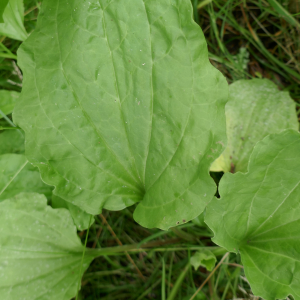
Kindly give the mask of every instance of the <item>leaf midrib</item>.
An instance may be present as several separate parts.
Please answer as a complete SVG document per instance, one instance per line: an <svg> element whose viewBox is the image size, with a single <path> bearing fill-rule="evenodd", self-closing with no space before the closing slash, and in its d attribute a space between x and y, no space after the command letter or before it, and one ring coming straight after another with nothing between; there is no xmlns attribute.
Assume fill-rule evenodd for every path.
<svg viewBox="0 0 300 300"><path fill-rule="evenodd" d="M150 145L152 136L153 126L153 119L154 103L154 99L153 80L153 52L151 30L150 21L146 7L145 1L143 0L142 1L142 2L144 5L145 13L147 18L147 22L149 27L149 39L151 58L151 75L150 79L151 81L151 117L150 132L148 142L148 146L145 163L144 168L144 172L143 177L144 187L146 184L146 169L149 155L150 149Z"/></svg>
<svg viewBox="0 0 300 300"><path fill-rule="evenodd" d="M191 88L193 91L192 99L190 103L190 107L188 116L183 130L181 135L180 140L177 147L172 155L168 161L165 165L158 177L157 177L151 185L147 187L147 192L149 192L149 191L161 177L166 170L169 165L174 158L181 144L186 131L187 127L189 123L190 118L192 109L194 104L195 97L194 92L194 70L193 66L194 66L193 60L190 52L189 51L189 55L192 68L192 88ZM187 44L188 42L185 35L183 33L183 35ZM182 31L183 32L181 23L180 22L180 27ZM180 14L177 7L178 15ZM151 140L149 142L149 147L150 149L150 144ZM152 131L152 125L151 127L151 133ZM150 23L148 21L149 25L150 27ZM180 17L179 20L181 21ZM146 167L145 170L146 172Z"/></svg>
<svg viewBox="0 0 300 300"><path fill-rule="evenodd" d="M57 23L58 15L58 11L60 3L60 0L57 0L56 19L56 33L58 46L59 50L61 66L62 73L68 85L73 93L74 97L76 101L80 107L86 119L91 125L94 129L98 136L103 142L106 147L116 159L116 160L124 169L127 173L129 177L133 179L136 183L137 181L137 177L136 179L130 171L121 163L117 156L114 152L107 144L95 125L87 113L83 108L80 101L79 100L77 95L74 90L72 85L68 79L64 70L62 58L61 53L61 48L59 39L58 28L58 21ZM91 161L73 144L69 141L66 137L59 129L55 127L51 119L46 114L44 108L43 110L44 112L54 128L61 133L62 136L75 148L81 153L86 160L97 168L110 175L111 176L115 177L120 182L120 178L115 175L115 174L103 169L96 165ZM122 180L122 181L140 191L138 187L134 186L129 182L123 179ZM39 93L38 89L36 83L36 88L38 92ZM41 101L40 104L41 108L42 108ZM35 78L36 80L36 75ZM40 100L40 95L39 98Z"/></svg>
<svg viewBox="0 0 300 300"><path fill-rule="evenodd" d="M110 53L111 60L114 74L115 87L117 95L118 101L118 105L121 116L122 122L123 124L126 137L127 145L130 151L132 157L134 161L134 166L136 170L138 177L138 182L139 180L141 184L143 184L142 177L141 179L141 174L139 174L138 169L136 165L135 157L133 154L130 142L129 141L128 133L127 128L125 122L123 111L121 107L121 103L120 94L117 77L116 74L116 69L114 61L113 54L111 47L109 43L109 39L108 39L106 27L104 10L101 3L101 0L97 0L102 10L102 22L105 38L106 36L106 42L108 49ZM110 5L111 1L107 6ZM104 144L108 147L108 145Z"/></svg>

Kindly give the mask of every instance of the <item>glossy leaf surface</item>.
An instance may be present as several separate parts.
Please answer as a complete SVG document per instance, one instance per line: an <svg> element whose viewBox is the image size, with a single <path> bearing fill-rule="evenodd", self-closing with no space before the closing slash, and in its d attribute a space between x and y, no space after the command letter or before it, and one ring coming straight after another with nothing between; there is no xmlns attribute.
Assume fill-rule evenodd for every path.
<svg viewBox="0 0 300 300"><path fill-rule="evenodd" d="M10 198L22 192L34 192L44 194L49 198L51 197L52 191L53 188L42 181L39 173L37 168L33 167L30 163L27 163L27 159L24 155L12 154L4 154L0 156L0 201L6 199Z"/></svg>
<svg viewBox="0 0 300 300"><path fill-rule="evenodd" d="M277 86L271 81L267 79L254 79L250 80L240 80L230 85L229 90L229 100L226 106L226 115L228 143L224 153L212 164L211 171L238 172L236 171L247 172L248 161L254 146L258 142L268 135L274 133L279 133L283 130L288 129L293 129L298 130L299 126L296 113L295 103L290 97L288 92L279 91Z"/></svg>
<svg viewBox="0 0 300 300"><path fill-rule="evenodd" d="M295 300L300 299L300 207L299 203L300 195L300 134L292 130L288 130L278 134L270 135L256 145L250 158L249 169L248 173L225 174L221 181L219 189L221 199L215 198L208 206L206 213L205 221L215 233L214 242L232 252L240 251L246 275L254 294L268 300L282 299L292 294Z"/></svg>
<svg viewBox="0 0 300 300"><path fill-rule="evenodd" d="M51 299L69 300L75 296L77 291L77 283L82 274L80 274L80 268L82 257L83 247L76 233L76 229L72 219L68 211L64 209L53 209L47 205L47 200L43 195L35 194L21 194L13 198L0 203L0 289L1 299L6 300L53 300ZM85 256L82 271L86 269L93 258L88 252Z"/></svg>
<svg viewBox="0 0 300 300"><path fill-rule="evenodd" d="M3 35L17 40L24 41L27 37L28 35L26 31L23 22L24 24L24 9L23 0L9 0L9 1L4 11L3 16L4 23L0 23L0 35Z"/></svg>
<svg viewBox="0 0 300 300"><path fill-rule="evenodd" d="M0 90L0 110L6 115L11 114L14 108L16 102L19 97L19 95L20 93L13 91L4 90ZM0 120L2 117L2 115L0 115Z"/></svg>
<svg viewBox="0 0 300 300"><path fill-rule="evenodd" d="M26 132L26 154L29 160L40 169L44 181L56 187L54 193L91 214L99 214L103 207L112 210L119 210L142 200L133 215L142 226L166 229L194 218L201 213L214 194L216 187L208 173L209 166L220 154L226 141L224 105L227 99L227 84L224 78L209 62L205 40L200 28L192 21L192 7L189 0L158 0L106 1L70 1L46 0L40 13L37 28L19 50L19 63L24 73L24 81L22 95L14 112L14 120Z"/></svg>

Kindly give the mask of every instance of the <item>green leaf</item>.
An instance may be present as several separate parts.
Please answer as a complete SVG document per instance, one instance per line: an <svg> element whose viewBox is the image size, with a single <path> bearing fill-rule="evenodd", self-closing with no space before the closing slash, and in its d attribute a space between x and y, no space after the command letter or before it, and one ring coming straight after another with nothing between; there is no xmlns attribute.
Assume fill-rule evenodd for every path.
<svg viewBox="0 0 300 300"><path fill-rule="evenodd" d="M20 65L24 73L23 93L14 111L14 121L26 132L26 154L30 162L39 167L43 179L46 183L56 186L54 194L92 214L99 214L102 208L120 210L142 200L135 212L134 217L142 226L166 229L194 218L201 213L214 194L216 187L208 172L210 165L222 153L222 146L226 143L224 106L227 99L227 84L225 78L209 63L205 39L201 30L192 19L192 7L189 0L144 1L140 0L122 1L93 0L88 3L80 0L71 1L45 0L43 4L36 29L22 46L18 53Z"/></svg>
<svg viewBox="0 0 300 300"><path fill-rule="evenodd" d="M3 35L17 40L24 41L27 37L28 35L24 27L24 11L23 0L9 0L9 1L4 11L3 16L4 23L0 25L0 35Z"/></svg>
<svg viewBox="0 0 300 300"><path fill-rule="evenodd" d="M42 181L39 173L37 169L28 163L26 158L24 155L14 154L4 154L0 156L0 201L6 199L10 198L22 192L35 192L44 194L50 199L52 192L52 187L46 184Z"/></svg>
<svg viewBox="0 0 300 300"><path fill-rule="evenodd" d="M0 155L9 153L22 154L25 152L25 142L24 133L20 130L5 130L7 131L0 132Z"/></svg>
<svg viewBox="0 0 300 300"><path fill-rule="evenodd" d="M68 202L57 196L53 195L52 198L52 207L55 208L64 208L68 209L78 230L82 231L83 230L87 229L91 225L92 225L91 219L91 215L83 211L78 207L69 202Z"/></svg>
<svg viewBox="0 0 300 300"><path fill-rule="evenodd" d="M204 249L204 250L196 252L191 258L190 261L191 264L194 268L196 270L201 266L205 267L208 271L212 271L214 267L217 260L215 256L211 251Z"/></svg>
<svg viewBox="0 0 300 300"><path fill-rule="evenodd" d="M256 145L250 158L248 173L225 174L221 181L219 191L222 199L215 198L207 207L205 221L215 234L214 242L232 252L240 251L246 275L254 294L267 300L282 299L292 294L295 300L300 298L299 270L300 252L300 238L299 234L300 222L300 207L299 203L300 189L300 134L293 130L286 130L279 134L273 134L268 136Z"/></svg>
<svg viewBox="0 0 300 300"><path fill-rule="evenodd" d="M3 18L3 14L5 9L7 5L9 0L1 0L0 5L0 23L3 23L4 22Z"/></svg>
<svg viewBox="0 0 300 300"><path fill-rule="evenodd" d="M80 273L82 259L83 247L76 233L76 229L68 211L64 209L53 209L47 205L47 199L42 195L25 193L0 203L0 285L1 299L17 300L21 299L32 300L47 300L52 299L69 300L76 295L78 279L82 276ZM83 262L82 274L93 259L90 252L86 252Z"/></svg>
<svg viewBox="0 0 300 300"><path fill-rule="evenodd" d="M6 115L11 114L14 108L15 104L19 97L20 93L13 91L4 90L0 90L0 110ZM0 116L0 120L2 118L1 114Z"/></svg>
<svg viewBox="0 0 300 300"><path fill-rule="evenodd" d="M253 79L251 80L240 80L230 85L229 90L229 100L226 106L226 115L228 144L223 154L215 161L211 167L211 171L238 172L236 171L247 172L249 158L256 143L269 134L278 133L286 129L293 129L298 130L299 126L296 113L295 103L290 97L288 92L280 92L275 84L271 81L267 79Z"/></svg>

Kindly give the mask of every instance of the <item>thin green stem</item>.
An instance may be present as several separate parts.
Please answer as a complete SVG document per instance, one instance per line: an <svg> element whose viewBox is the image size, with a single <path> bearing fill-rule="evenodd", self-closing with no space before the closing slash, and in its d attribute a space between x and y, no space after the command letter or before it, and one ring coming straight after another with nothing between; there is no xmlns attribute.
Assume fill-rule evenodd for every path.
<svg viewBox="0 0 300 300"><path fill-rule="evenodd" d="M93 216L91 215L89 223L89 225L86 236L85 241L84 249L83 251L81 263L79 276L77 288L76 300L78 300L78 297L81 284L81 278L83 263L84 258L86 250L87 240L88 242L89 231L91 224Z"/></svg>
<svg viewBox="0 0 300 300"><path fill-rule="evenodd" d="M145 292L141 294L141 296L136 300L140 300L145 299L146 296L160 283L161 279L158 280L146 290L145 291Z"/></svg>
<svg viewBox="0 0 300 300"><path fill-rule="evenodd" d="M162 295L161 299L164 300L166 299L166 294L165 281L166 277L165 262L164 258L162 258L162 282L161 291Z"/></svg>
<svg viewBox="0 0 300 300"><path fill-rule="evenodd" d="M115 247L110 247L98 249L86 249L88 250L90 255L94 256L95 258L98 257L106 255L126 255L125 251L126 252L138 252L136 253L149 251L158 252L176 251L193 250L202 250L206 249L211 251L214 255L219 256L224 255L227 251L226 249L216 246L208 247L198 246L164 247L159 247L155 248L155 246L151 246L149 242L149 245L145 243L143 248L139 248L138 246L139 244L119 246Z"/></svg>
<svg viewBox="0 0 300 300"><path fill-rule="evenodd" d="M0 108L0 114L11 126L16 127L17 127L6 115Z"/></svg>
<svg viewBox="0 0 300 300"><path fill-rule="evenodd" d="M15 59L17 59L17 55L13 54L1 41L0 44L0 48L1 48L6 52L8 53L0 53L0 57L10 58Z"/></svg>
<svg viewBox="0 0 300 300"><path fill-rule="evenodd" d="M190 262L189 262L182 271L176 281L172 289L170 294L167 299L168 300L174 300L181 285L186 275L187 271L188 271L190 266Z"/></svg>
<svg viewBox="0 0 300 300"><path fill-rule="evenodd" d="M17 59L17 56L13 54L6 53L0 52L0 57L13 59Z"/></svg>
<svg viewBox="0 0 300 300"><path fill-rule="evenodd" d="M172 270L173 267L174 253L172 253L171 256L171 260L169 266L168 281L168 296L170 295L171 287Z"/></svg>
<svg viewBox="0 0 300 300"><path fill-rule="evenodd" d="M198 3L197 8L198 9L199 9L207 5L213 1L211 0L203 0L202 2Z"/></svg>

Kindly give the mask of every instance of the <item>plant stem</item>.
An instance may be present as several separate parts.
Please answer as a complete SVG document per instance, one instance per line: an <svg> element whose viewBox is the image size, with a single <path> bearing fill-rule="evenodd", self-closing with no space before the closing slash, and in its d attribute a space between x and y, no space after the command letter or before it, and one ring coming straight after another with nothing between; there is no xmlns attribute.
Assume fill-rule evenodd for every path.
<svg viewBox="0 0 300 300"><path fill-rule="evenodd" d="M178 290L182 283L185 277L188 270L189 270L190 263L189 261L185 267L180 274L180 275L177 279L172 290L171 291L170 295L169 295L167 300L174 300L177 294Z"/></svg>
<svg viewBox="0 0 300 300"><path fill-rule="evenodd" d="M163 257L162 259L162 281L161 292L162 296L161 299L164 300L166 299L165 282L166 273L165 266L165 261Z"/></svg>
<svg viewBox="0 0 300 300"><path fill-rule="evenodd" d="M95 258L106 255L126 255L126 252L135 252L139 253L140 252L153 251L157 252L176 251L193 250L197 250L206 249L211 251L214 255L219 256L224 255L227 251L226 249L216 246L207 247L199 246L188 246L166 247L157 247L161 245L161 242L152 242L144 244L142 248L139 247L139 244L127 245L97 249L87 249L90 255L94 256Z"/></svg>
<svg viewBox="0 0 300 300"><path fill-rule="evenodd" d="M16 127L16 125L5 115L7 114L3 114L5 113L0 109L0 114L11 126Z"/></svg>
<svg viewBox="0 0 300 300"><path fill-rule="evenodd" d="M76 300L78 299L78 296L81 284L82 270L83 262L86 250L86 247L88 239L90 226L92 222L92 215L90 218L89 225L86 236L85 241L84 249L83 251L81 263L80 268L79 278L77 288Z"/></svg>
<svg viewBox="0 0 300 300"><path fill-rule="evenodd" d="M0 56L0 57L4 58L17 59L17 56L13 54L6 53L2 53L1 51Z"/></svg>

